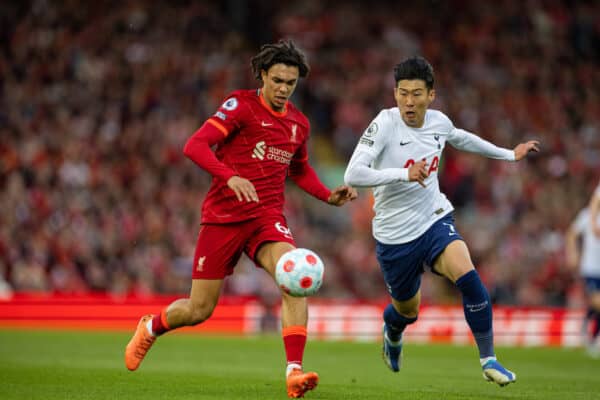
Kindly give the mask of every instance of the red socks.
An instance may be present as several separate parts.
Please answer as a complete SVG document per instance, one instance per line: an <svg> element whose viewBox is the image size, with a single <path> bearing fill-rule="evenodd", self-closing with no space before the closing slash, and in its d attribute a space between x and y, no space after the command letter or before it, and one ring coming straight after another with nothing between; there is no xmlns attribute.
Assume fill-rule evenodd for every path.
<svg viewBox="0 0 600 400"><path fill-rule="evenodd" d="M152 332L157 336L161 335L171 329L167 322L166 308L152 318Z"/></svg>
<svg viewBox="0 0 600 400"><path fill-rule="evenodd" d="M307 338L307 331L305 326L290 326L282 328L282 334L287 360L287 364L297 364L301 366L302 364L304 350Z"/></svg>

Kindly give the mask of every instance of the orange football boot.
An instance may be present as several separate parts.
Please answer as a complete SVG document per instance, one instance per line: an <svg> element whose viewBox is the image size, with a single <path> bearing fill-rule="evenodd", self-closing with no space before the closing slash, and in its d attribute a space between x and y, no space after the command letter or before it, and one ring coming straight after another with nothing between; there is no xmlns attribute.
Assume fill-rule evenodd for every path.
<svg viewBox="0 0 600 400"><path fill-rule="evenodd" d="M139 366L144 358L147 352L156 340L156 337L149 333L146 327L147 322L153 318L153 315L146 315L141 318L137 326L135 333L127 345L125 351L125 364L127 368L132 371L136 370Z"/></svg>
<svg viewBox="0 0 600 400"><path fill-rule="evenodd" d="M304 373L301 369L293 369L289 374L286 380L288 397L293 398L302 398L307 391L312 390L317 386L319 378L317 373L313 372L308 372Z"/></svg>

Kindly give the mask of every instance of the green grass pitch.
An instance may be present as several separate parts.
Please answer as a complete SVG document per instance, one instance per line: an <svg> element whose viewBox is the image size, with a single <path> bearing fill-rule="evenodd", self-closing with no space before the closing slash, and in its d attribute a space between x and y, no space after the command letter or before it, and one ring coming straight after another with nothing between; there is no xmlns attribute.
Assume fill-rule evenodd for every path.
<svg viewBox="0 0 600 400"><path fill-rule="evenodd" d="M264 336L255 338L213 337L191 334L168 334L157 341L138 371L129 373L123 365L123 349L130 336L126 333L0 330L0 399L120 399L219 399L285 399L283 346L279 336ZM320 373L320 383L316 390L307 394L306 399L417 399L568 399L600 399L600 360L588 359L581 349L513 348L498 348L497 352L501 361L518 375L517 383L501 388L485 382L482 378L475 349L471 347L405 344L403 370L397 374L389 372L381 360L379 343L364 343L309 341L305 355L305 367Z"/></svg>

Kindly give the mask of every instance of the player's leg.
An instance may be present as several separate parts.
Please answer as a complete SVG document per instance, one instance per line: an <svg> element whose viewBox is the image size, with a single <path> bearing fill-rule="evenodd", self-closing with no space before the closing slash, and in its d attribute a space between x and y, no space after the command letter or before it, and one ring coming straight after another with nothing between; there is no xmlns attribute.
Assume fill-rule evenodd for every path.
<svg viewBox="0 0 600 400"><path fill-rule="evenodd" d="M401 369L402 351L403 347L402 338L403 333L407 326L416 322L420 304L420 287L425 244L426 240L423 236L407 244L391 245L377 242L376 246L377 258L383 274L384 281L391 298L391 303L386 306L383 315L384 322L382 332L383 336L382 345L382 355L385 363L393 372L397 372Z"/></svg>
<svg viewBox="0 0 600 400"><path fill-rule="evenodd" d="M223 280L205 280L195 279L192 283L190 297L176 300L157 315L146 315L141 318L134 334L127 346L125 352L125 361L127 369L134 371L139 367L149 349L154 343L157 337L169 331L182 326L192 326L201 323L210 317L218 300Z"/></svg>
<svg viewBox="0 0 600 400"><path fill-rule="evenodd" d="M516 381L516 374L507 370L497 361L494 351L492 323L492 304L488 293L472 263L467 246L463 240L452 240L438 256L434 264L434 270L454 282L462 294L464 314L478 347L480 355L480 360L486 380L494 382L502 386Z"/></svg>
<svg viewBox="0 0 600 400"><path fill-rule="evenodd" d="M281 312L283 340L287 359L286 374L286 380L288 396L293 398L302 397L306 391L314 389L318 382L318 375L314 372L304 372L302 366L303 356L307 338L308 307L306 297L293 297L281 291L282 299ZM260 265L275 279L276 264L280 257L285 253L296 247L288 242L268 242L261 244L255 256L256 262Z"/></svg>
<svg viewBox="0 0 600 400"><path fill-rule="evenodd" d="M420 290L410 299L404 301L400 301L392 298L391 303L386 306L383 315L384 322L382 332L383 337L382 346L382 356L386 365L394 372L398 372L401 368L403 342L402 341L402 335L407 326L417 321L421 295Z"/></svg>
<svg viewBox="0 0 600 400"><path fill-rule="evenodd" d="M244 224L223 226L215 225L203 226L199 234L193 263L192 278L192 285L189 297L176 300L158 314L143 316L138 323L135 333L125 349L125 363L127 368L132 371L137 369L157 337L173 329L183 326L192 326L200 323L210 317L218 301L224 277L232 273L234 267L243 251L244 239Z"/></svg>
<svg viewBox="0 0 600 400"><path fill-rule="evenodd" d="M591 336L590 327L591 325L593 328L593 323L596 317L596 313L594 309L589 305L582 320L581 329L582 342L585 348L589 348L591 344L592 340ZM589 300L585 302L589 304Z"/></svg>
<svg viewBox="0 0 600 400"><path fill-rule="evenodd" d="M588 354L595 358L600 358L600 279L588 279L588 303L591 310L593 310L592 323L588 348Z"/></svg>

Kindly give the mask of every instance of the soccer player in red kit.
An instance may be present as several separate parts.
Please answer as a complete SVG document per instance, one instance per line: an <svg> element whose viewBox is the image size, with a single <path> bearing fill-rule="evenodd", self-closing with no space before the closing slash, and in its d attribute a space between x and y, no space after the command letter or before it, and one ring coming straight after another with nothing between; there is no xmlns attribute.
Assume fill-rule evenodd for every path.
<svg viewBox="0 0 600 400"><path fill-rule="evenodd" d="M278 43L264 45L252 61L253 72L262 85L260 89L235 91L228 96L218 110L193 134L184 146L184 154L213 176L212 184L202 206L201 226L193 263L191 292L189 298L176 300L158 314L142 317L132 338L125 350L125 363L128 370L136 370L157 336L175 328L199 324L209 318L217 304L224 278L231 274L243 252L259 266L264 269L275 279L275 268L278 260L285 253L295 248L295 243L283 213L285 180L288 175L302 190L331 205L340 206L357 196L355 188L343 185L331 190L324 186L308 162L307 143L310 128L308 119L289 100L300 78L307 76L309 68L304 55L290 40ZM308 316L306 298L294 298L282 292L281 316L283 340L287 359L286 378L288 397L303 397L305 392L314 388L318 382L318 375L313 372L304 372L302 366Z"/></svg>

